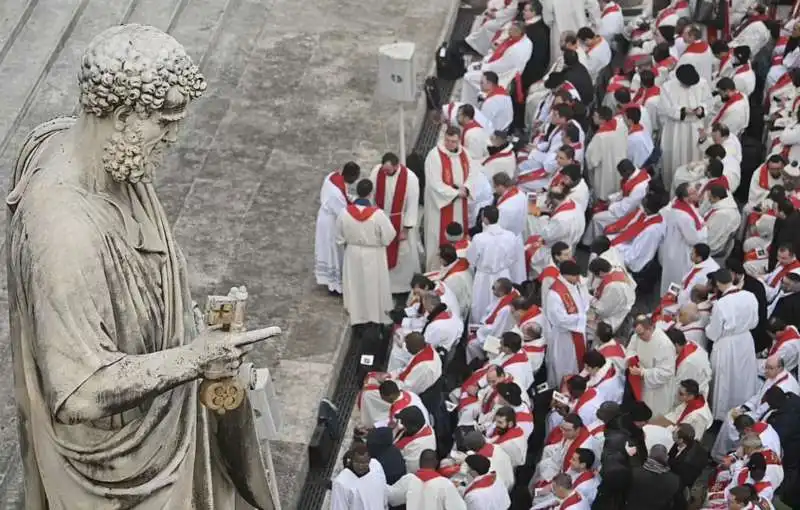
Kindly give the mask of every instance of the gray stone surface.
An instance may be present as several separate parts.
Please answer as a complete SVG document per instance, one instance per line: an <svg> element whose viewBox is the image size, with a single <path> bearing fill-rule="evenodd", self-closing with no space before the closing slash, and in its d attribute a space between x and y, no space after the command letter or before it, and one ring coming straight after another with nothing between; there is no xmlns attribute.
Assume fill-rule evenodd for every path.
<svg viewBox="0 0 800 510"><path fill-rule="evenodd" d="M377 46L397 40L416 41L420 76L427 71L444 25L454 9L454 0L415 2L408 0L312 0L306 3L287 0L5 0L0 3L0 147L0 187L7 188L10 165L25 134L38 123L74 110L77 99L75 80L79 54L94 35L106 27L123 22L150 23L173 34L201 66L209 83L206 95L195 104L180 136L181 143L167 158L158 180L160 194L189 263L194 297L201 301L209 293L226 292L231 284L246 283L251 296L248 313L253 324L281 325L286 333L280 340L253 353L259 363L271 366L284 410L284 429L272 448L284 508L290 508L303 481L306 446L318 400L327 393L341 367L336 365L344 339L345 318L340 301L315 287L313 279L313 232L320 182L326 173L349 158L371 166L385 150L396 150L397 130L394 106L374 97ZM0 277L0 361L7 369L0 371L0 385L8 389L0 399L0 508L19 508L20 472L7 331L5 271ZM409 138L418 119L414 104L406 108ZM0 236L5 237L5 221L0 222Z"/></svg>

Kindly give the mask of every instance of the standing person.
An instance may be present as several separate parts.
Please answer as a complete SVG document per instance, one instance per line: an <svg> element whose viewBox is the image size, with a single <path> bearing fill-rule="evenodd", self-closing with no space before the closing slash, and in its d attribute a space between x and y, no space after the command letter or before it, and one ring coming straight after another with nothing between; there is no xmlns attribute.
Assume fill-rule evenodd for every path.
<svg viewBox="0 0 800 510"><path fill-rule="evenodd" d="M475 119L477 109L470 104L464 104L458 108L457 117L457 123L461 130L460 144L467 152L467 153L473 160L480 161L487 156L487 147L490 135L490 131L480 124Z"/></svg>
<svg viewBox="0 0 800 510"><path fill-rule="evenodd" d="M405 505L408 510L467 510L466 505L453 483L438 472L439 462L435 449L427 449L420 452L418 464L419 469L402 477L399 481L389 488L389 503L393 506Z"/></svg>
<svg viewBox="0 0 800 510"><path fill-rule="evenodd" d="M498 224L504 229L514 234L518 240L519 246L524 250L523 236L527 226L528 200L526 194L522 193L513 183L512 179L505 173L494 174L493 181L494 192L497 199L496 205L499 215ZM512 267L512 281L520 283L527 279L527 270L524 257L518 257Z"/></svg>
<svg viewBox="0 0 800 510"><path fill-rule="evenodd" d="M660 124L662 125L661 144L663 163L663 181L666 189L671 189L674 170L678 167L701 158L701 148L697 143L700 129L704 127L704 120L712 103L711 90L707 81L701 78L696 69L691 65L686 64L677 68L674 79L668 80L661 88L659 107Z"/></svg>
<svg viewBox="0 0 800 510"><path fill-rule="evenodd" d="M643 316L638 316L634 323L634 333L627 348L629 375L641 379L641 399L651 410L655 415L664 415L672 409L676 393L675 369L676 363L676 351L671 341L664 331L656 328L650 318Z"/></svg>
<svg viewBox="0 0 800 510"><path fill-rule="evenodd" d="M676 328L669 328L666 333L675 347L677 357L676 360L676 374L675 378L680 384L683 381L691 379L698 384L698 391L702 396L707 397L712 376L712 371L708 354L705 349L691 341L687 340L683 332ZM676 395L675 405L680 404L679 392Z"/></svg>
<svg viewBox="0 0 800 510"><path fill-rule="evenodd" d="M579 373L583 367L583 358L586 351L586 325L589 302L588 292L581 283L580 269L576 262L568 260L561 263L560 268L561 275L553 281L545 299L545 330L549 343L546 355L548 374L548 384L552 387L559 387L564 376Z"/></svg>
<svg viewBox="0 0 800 510"><path fill-rule="evenodd" d="M417 247L419 243L418 227L419 191L419 183L416 175L399 162L399 158L394 153L385 153L380 164L372 172L370 178L375 190L375 203L389 218L396 232L396 236L386 249L392 294L409 293L411 277L420 271L419 251Z"/></svg>
<svg viewBox="0 0 800 510"><path fill-rule="evenodd" d="M342 294L342 274L343 250L341 246L337 244L335 236L337 219L344 209L351 203L347 190L347 186L356 182L360 174L360 166L351 161L345 164L341 170L337 170L327 175L323 183L320 193L320 207L317 215L315 241L315 276L317 285L326 286L331 294Z"/></svg>
<svg viewBox="0 0 800 510"><path fill-rule="evenodd" d="M662 266L661 295L665 294L671 283L679 284L692 268L691 251L694 246L699 243L705 243L707 239L707 230L696 207L699 198L697 189L688 183L682 183L676 190L676 197L671 206L664 209L662 215L665 221L665 238L659 250L659 259Z"/></svg>
<svg viewBox="0 0 800 510"><path fill-rule="evenodd" d="M550 61L554 62L559 58L562 47L560 38L562 34L568 31L577 32L580 28L590 25L596 25L596 21L601 18L599 6L596 0L577 0L573 2L567 2L556 0L542 0L542 16L544 21L550 28L550 46L551 54ZM587 11L590 15L587 20Z"/></svg>
<svg viewBox="0 0 800 510"><path fill-rule="evenodd" d="M713 274L717 289L721 296L713 307L710 322L706 329L707 336L714 344L711 355L711 364L714 373L711 404L715 419L725 420L729 410L749 398L758 388L757 367L753 339L750 332L758 323L758 303L754 295L733 286L733 278L730 271L722 269Z"/></svg>
<svg viewBox="0 0 800 510"><path fill-rule="evenodd" d="M656 444L650 450L649 455L642 466L633 468L631 489L628 495L626 510L670 510L684 508L686 503L683 493L683 486L678 475L670 471L668 452L664 445Z"/></svg>
<svg viewBox="0 0 800 510"><path fill-rule="evenodd" d="M610 196L620 190L620 182L617 177L617 164L627 157L627 128L615 118L613 111L608 106L601 106L594 114L594 121L598 126L597 131L587 147L586 156L587 172L590 176L594 193L598 199L608 201Z"/></svg>
<svg viewBox="0 0 800 510"><path fill-rule="evenodd" d="M449 127L445 132L444 141L430 151L425 162L425 206L424 215L425 221L424 240L426 247L426 271L437 269L440 263L438 259L438 247L446 242L446 227L453 222L459 223L465 231L469 229L468 214L468 200L473 195L473 174L480 170L471 168L474 164L460 143L460 129Z"/></svg>
<svg viewBox="0 0 800 510"><path fill-rule="evenodd" d="M392 299L386 250L397 234L388 217L379 209L370 205L368 198L374 188L369 180L363 179L357 184L357 200L345 209L337 221L337 243L344 246L343 285L344 306L350 317L350 324L354 325L370 323L387 324L391 322L388 313L394 307Z"/></svg>
<svg viewBox="0 0 800 510"><path fill-rule="evenodd" d="M386 486L387 482L381 463L375 459L371 459L366 445L358 443L352 446L345 454L343 460L344 468L332 482L331 497L331 510L384 510L387 506L388 502Z"/></svg>
<svg viewBox="0 0 800 510"><path fill-rule="evenodd" d="M683 65L690 65L694 67L702 79L708 81L712 80L714 64L716 60L711 50L710 46L703 38L701 29L695 25L690 25L683 30L681 37L686 45L686 49L681 55L676 66L679 68Z"/></svg>
<svg viewBox="0 0 800 510"><path fill-rule="evenodd" d="M735 285L743 290L751 293L755 296L758 303L758 311L759 321L757 325L751 332L754 342L756 352L760 352L770 347L773 342L767 332L767 302L765 289L763 284L757 279L750 275L746 274L742 261L735 258L728 258L725 263L725 267L732 273Z"/></svg>

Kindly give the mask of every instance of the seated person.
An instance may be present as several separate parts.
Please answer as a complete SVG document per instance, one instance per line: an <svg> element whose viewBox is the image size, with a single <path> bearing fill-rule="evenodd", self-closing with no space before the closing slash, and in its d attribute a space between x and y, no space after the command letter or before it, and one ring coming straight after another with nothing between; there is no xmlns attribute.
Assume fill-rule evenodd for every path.
<svg viewBox="0 0 800 510"><path fill-rule="evenodd" d="M575 414L579 416L584 423L593 423L596 417L597 411L601 404L607 400L606 395L602 392L595 388L589 388L587 385L587 378L577 375L573 375L566 380L565 396L569 399L569 403L565 404L558 402L554 397L551 402L551 410L547 417L547 430L549 434L555 431L566 415L571 414Z"/></svg>
<svg viewBox="0 0 800 510"><path fill-rule="evenodd" d="M465 258L459 257L458 250L454 244L445 244L439 247L439 256L441 263L441 268L435 272L426 274L426 277L435 282L442 282L445 288L451 291L459 304L459 314L462 319L466 319L471 307L471 296L473 284L473 277L469 263ZM453 223L461 229L461 226L457 223Z"/></svg>
<svg viewBox="0 0 800 510"><path fill-rule="evenodd" d="M654 259L665 235L665 224L660 213L659 200L653 196L648 196L643 201L641 213L638 218L621 228L615 233L606 229L606 234L611 241L611 245L621 251L626 267L633 273L639 273Z"/></svg>
<svg viewBox="0 0 800 510"><path fill-rule="evenodd" d="M672 431L682 424L687 424L691 426L694 432L694 437L697 441L701 441L705 432L713 424L713 417L705 397L700 393L698 383L691 379L686 379L679 382L678 393L678 405L665 415L653 418L650 423L654 425L665 427Z"/></svg>
<svg viewBox="0 0 800 510"><path fill-rule="evenodd" d="M625 382L625 376L624 372L618 372L613 362L606 359L600 351L593 349L587 352L584 357L584 370L582 374L587 378L587 387L591 389L595 389L602 397L606 401L611 401L621 404L624 392Z"/></svg>
<svg viewBox="0 0 800 510"><path fill-rule="evenodd" d="M543 452L532 481L536 488L544 487L551 483L556 475L569 470L574 452L580 448L592 449L596 457L599 456L598 446L577 414L572 413L565 416L559 427L548 436Z"/></svg>
<svg viewBox="0 0 800 510"><path fill-rule="evenodd" d="M589 263L589 270L600 283L594 291L590 304L587 328L594 329L599 321L606 322L610 324L615 331L619 328L630 312L636 300L635 284L628 274L623 270L613 268L607 260L600 258L596 258Z"/></svg>
<svg viewBox="0 0 800 510"><path fill-rule="evenodd" d="M388 502L393 508L405 505L406 509L416 508L420 509L435 508L462 510L466 510L466 506L456 486L447 478L438 474L439 462L434 443L433 447L415 448L416 459L413 463L414 470L409 469L407 474L402 477L394 484L388 487Z"/></svg>
<svg viewBox="0 0 800 510"><path fill-rule="evenodd" d="M596 461L595 453L591 449L585 448L578 448L573 454L570 463L570 468L563 473L568 475L572 481L573 489L590 505L594 502L600 482L600 477L594 468ZM543 487L539 487L531 510L543 510L551 508L560 503L553 493L553 488L552 483Z"/></svg>
<svg viewBox="0 0 800 510"><path fill-rule="evenodd" d="M490 460L479 454L466 456L465 463L468 467L468 478L472 481L465 487L463 495L468 510L492 510L510 507L511 501L507 490L503 485L496 473L490 471Z"/></svg>
<svg viewBox="0 0 800 510"><path fill-rule="evenodd" d="M506 332L511 330L515 325L512 302L521 296L508 278L499 278L494 284L492 288L494 299L488 306L480 318L476 317L480 322L474 334L470 334L466 349L467 362L471 363L475 360L486 360L486 353L484 349L486 342L490 337L499 338Z"/></svg>
<svg viewBox="0 0 800 510"><path fill-rule="evenodd" d="M415 407L420 410L426 423L431 424L429 413L418 395L407 390L401 390L397 383L391 380L386 380L380 383L377 392L371 392L369 400L363 402L361 407L362 415L361 421L363 425L361 429L364 434L370 428L393 426L396 420L396 416L399 412L408 407ZM372 395L376 395L381 402L377 401Z"/></svg>
<svg viewBox="0 0 800 510"><path fill-rule="evenodd" d="M523 429L517 425L516 417L516 413L513 408L506 406L499 409L495 412L494 423L491 434L486 437L489 443L501 448L507 453L511 461L513 467L522 466L526 460L528 441Z"/></svg>

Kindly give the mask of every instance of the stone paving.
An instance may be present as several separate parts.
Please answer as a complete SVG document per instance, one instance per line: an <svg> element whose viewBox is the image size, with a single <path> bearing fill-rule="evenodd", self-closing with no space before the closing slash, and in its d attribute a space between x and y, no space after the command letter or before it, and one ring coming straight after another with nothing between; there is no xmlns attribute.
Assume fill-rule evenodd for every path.
<svg viewBox="0 0 800 510"><path fill-rule="evenodd" d="M374 97L378 45L405 39L416 43L419 77L428 72L433 53L457 4L452 0L413 1L409 0L314 0L306 2L283 0L3 0L0 4L0 120L0 185L6 190L10 168L22 138L36 124L62 114L74 113L77 97L75 78L79 56L91 38L106 27L125 22L147 23L168 31L185 45L208 79L208 92L192 109L183 127L179 144L167 159L158 179L160 195L190 266L193 295L201 303L208 293L225 293L231 285L245 283L252 297L248 310L250 325L279 325L286 331L280 340L253 353L257 363L271 367L282 406L284 426L277 441L270 442L283 508L290 509L303 483L307 444L319 399L327 393L341 367L335 364L344 340L345 317L340 302L314 286L313 274L313 232L321 177L350 158L369 168L386 150L397 150L396 107ZM10 347L7 338L7 301L4 271L0 283L0 386L7 389L0 401L0 508L22 508ZM408 140L413 143L416 105L406 107Z"/></svg>

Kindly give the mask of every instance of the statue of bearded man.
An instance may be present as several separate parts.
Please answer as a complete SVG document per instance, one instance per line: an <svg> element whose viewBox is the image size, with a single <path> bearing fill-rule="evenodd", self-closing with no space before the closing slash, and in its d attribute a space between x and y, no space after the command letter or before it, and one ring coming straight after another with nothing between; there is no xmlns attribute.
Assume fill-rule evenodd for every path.
<svg viewBox="0 0 800 510"><path fill-rule="evenodd" d="M198 401L199 380L223 367L226 374L235 373L244 352L232 343L233 334L202 330L195 322L184 262L151 181L163 149L175 140L179 124L192 100L200 97L207 84L178 41L151 26L127 25L110 28L94 38L82 59L79 74L81 112L77 118L60 118L37 127L26 141L13 171L7 235L8 278L16 392L25 475L26 509L274 509L248 403L220 417L208 411Z"/></svg>

